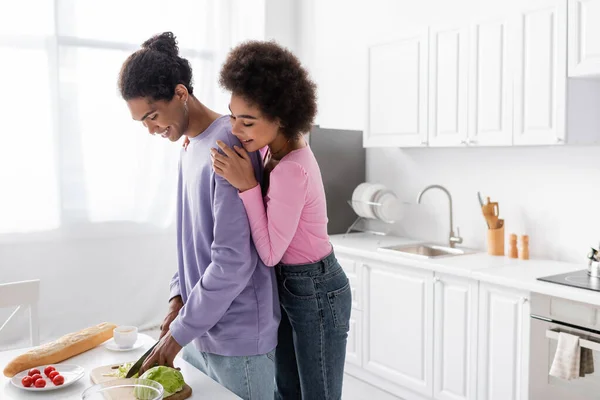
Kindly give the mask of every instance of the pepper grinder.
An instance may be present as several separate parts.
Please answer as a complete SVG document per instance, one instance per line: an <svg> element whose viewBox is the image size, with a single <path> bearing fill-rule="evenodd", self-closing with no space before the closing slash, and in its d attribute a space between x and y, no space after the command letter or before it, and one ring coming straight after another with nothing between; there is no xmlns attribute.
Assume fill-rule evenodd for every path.
<svg viewBox="0 0 600 400"><path fill-rule="evenodd" d="M521 247L519 255L519 258L523 260L528 260L529 258L529 239L528 235L521 235L520 240L521 238Z"/></svg>
<svg viewBox="0 0 600 400"><path fill-rule="evenodd" d="M514 234L510 234L509 239L509 255L508 253L509 258L518 258L517 239L517 235L513 233Z"/></svg>

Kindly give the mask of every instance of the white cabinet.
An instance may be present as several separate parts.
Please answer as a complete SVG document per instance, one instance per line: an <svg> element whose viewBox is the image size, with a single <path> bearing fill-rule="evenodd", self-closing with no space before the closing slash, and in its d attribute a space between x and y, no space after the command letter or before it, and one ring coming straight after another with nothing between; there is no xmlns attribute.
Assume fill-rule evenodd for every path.
<svg viewBox="0 0 600 400"><path fill-rule="evenodd" d="M396 146L401 147L421 146L427 144L427 89L428 67L428 36L426 30L392 42L371 46L368 51L368 72L367 115L364 136L364 147Z"/></svg>
<svg viewBox="0 0 600 400"><path fill-rule="evenodd" d="M363 269L359 261L357 261L349 257L343 257L337 256L338 263L341 265L348 278L350 284L352 300L352 309L358 310L362 310L362 273Z"/></svg>
<svg viewBox="0 0 600 400"><path fill-rule="evenodd" d="M466 143L467 135L468 63L468 31L463 27L449 26L451 27L436 27L431 29L430 34L429 106L429 146L445 146Z"/></svg>
<svg viewBox="0 0 600 400"><path fill-rule="evenodd" d="M398 264L376 261L369 258L346 255L336 248L338 259L356 288L358 307L352 309L346 357L346 372L375 386L408 400L416 399L457 400L526 400L528 395L529 345L529 294L471 279Z"/></svg>
<svg viewBox="0 0 600 400"><path fill-rule="evenodd" d="M569 59L568 66L568 75L572 77L600 76L600 23L600 0L569 0L568 5L568 55Z"/></svg>
<svg viewBox="0 0 600 400"><path fill-rule="evenodd" d="M477 355L477 332L478 286L476 281L446 275L436 274L434 288L434 398L440 400L476 399Z"/></svg>
<svg viewBox="0 0 600 400"><path fill-rule="evenodd" d="M503 17L496 19L483 20L473 24L470 30L469 95L469 115L468 144L486 146L511 145L513 141L513 115L512 68L514 57L514 50L508 45L512 26L508 17Z"/></svg>
<svg viewBox="0 0 600 400"><path fill-rule="evenodd" d="M514 95L515 108L514 113L514 143L520 145L556 144L565 142L566 121L566 78L567 50L566 46L567 18L567 8L565 0L537 0L528 2L532 5L520 13L512 44L516 48Z"/></svg>
<svg viewBox="0 0 600 400"><path fill-rule="evenodd" d="M506 288L481 283L479 290L479 308L478 377L478 400L528 400L529 316L529 302L526 294Z"/></svg>
<svg viewBox="0 0 600 400"><path fill-rule="evenodd" d="M600 0L526 0L496 16L489 12L487 19L473 23L431 27L398 41L369 48L368 111L364 142L366 147L457 146L482 146L600 144L600 79L588 79L583 82L567 79L567 62L570 76L600 76Z"/></svg>
<svg viewBox="0 0 600 400"><path fill-rule="evenodd" d="M362 312L353 309L351 313L346 351L346 362L354 365L360 367L362 364Z"/></svg>
<svg viewBox="0 0 600 400"><path fill-rule="evenodd" d="M362 273L363 269L361 263L349 257L344 257L337 254L337 259L347 276L350 284L352 299L352 308L349 326L349 330L347 339L346 356L346 362L359 367L362 365L362 338L363 330L362 301Z"/></svg>
<svg viewBox="0 0 600 400"><path fill-rule="evenodd" d="M364 274L366 287L363 344L364 369L372 374L417 393L428 396L432 395L432 374L433 348L432 344L433 312L433 272L397 266L386 265L373 262L364 265Z"/></svg>

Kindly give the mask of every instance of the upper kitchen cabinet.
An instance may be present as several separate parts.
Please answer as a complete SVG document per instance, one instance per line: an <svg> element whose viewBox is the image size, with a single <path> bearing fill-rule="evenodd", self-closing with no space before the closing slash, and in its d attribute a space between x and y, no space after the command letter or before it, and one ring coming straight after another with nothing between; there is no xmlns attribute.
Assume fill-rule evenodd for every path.
<svg viewBox="0 0 600 400"><path fill-rule="evenodd" d="M513 34L512 46L516 49L514 77L514 112L513 141L515 145L591 144L600 144L600 79L567 79L567 0L528 0L527 5L519 14Z"/></svg>
<svg viewBox="0 0 600 400"><path fill-rule="evenodd" d="M422 146L427 144L427 90L428 68L428 37L427 30L392 42L370 46L368 52L368 66L367 111L366 126L364 134L364 147L383 147L387 146L402 147Z"/></svg>
<svg viewBox="0 0 600 400"><path fill-rule="evenodd" d="M600 23L600 0L569 0L568 5L568 75L571 77L600 77Z"/></svg>
<svg viewBox="0 0 600 400"><path fill-rule="evenodd" d="M484 20L443 27L429 26L429 34L422 32L398 42L370 47L369 55L368 123L364 138L365 146L485 146L589 144L600 144L600 28L595 28L595 21L600 19L600 0L532 0L526 0L502 12L487 13ZM568 78L567 66L569 60L571 72L598 69L598 78Z"/></svg>
<svg viewBox="0 0 600 400"><path fill-rule="evenodd" d="M540 1L529 1L527 8L520 12L519 19L514 30L512 46L517 50L516 55L514 77L514 143L518 145L532 145L564 143L566 138L566 89L567 85L566 66L567 49L566 45L567 9L565 0L544 0Z"/></svg>
<svg viewBox="0 0 600 400"><path fill-rule="evenodd" d="M448 146L462 143L466 144L467 136L468 63L468 31L463 27L449 26L451 27L435 27L430 30L429 107L429 146Z"/></svg>
<svg viewBox="0 0 600 400"><path fill-rule="evenodd" d="M468 111L469 123L467 144L471 145L492 146L512 145L513 131L512 64L514 59L514 52L509 46L511 27L511 21L507 16L495 19L488 19L474 23L470 28L469 37L470 41L469 64L469 104Z"/></svg>

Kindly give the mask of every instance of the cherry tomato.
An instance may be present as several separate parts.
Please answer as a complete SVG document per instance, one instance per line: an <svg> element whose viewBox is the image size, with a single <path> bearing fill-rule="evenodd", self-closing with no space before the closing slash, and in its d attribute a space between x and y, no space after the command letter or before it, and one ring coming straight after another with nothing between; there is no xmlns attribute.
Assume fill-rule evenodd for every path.
<svg viewBox="0 0 600 400"><path fill-rule="evenodd" d="M56 375L52 380L53 384L57 386L62 385L64 382L64 377L61 375Z"/></svg>
<svg viewBox="0 0 600 400"><path fill-rule="evenodd" d="M39 369L33 368L35 369L30 369L28 373L29 376L32 376L36 374L40 374L40 373Z"/></svg>
<svg viewBox="0 0 600 400"><path fill-rule="evenodd" d="M32 382L34 382L34 383L39 379L43 379L41 375L39 373L37 374L33 374L35 375L31 376Z"/></svg>
<svg viewBox="0 0 600 400"><path fill-rule="evenodd" d="M55 376L59 375L59 372L55 370L51 371L48 375L48 376L51 380L54 379Z"/></svg>
<svg viewBox="0 0 600 400"><path fill-rule="evenodd" d="M46 386L46 381L42 378L35 380L34 386L38 388L42 388Z"/></svg>
<svg viewBox="0 0 600 400"><path fill-rule="evenodd" d="M33 383L33 381L31 377L30 376L26 376L22 379L22 383L24 387L30 387Z"/></svg>
<svg viewBox="0 0 600 400"><path fill-rule="evenodd" d="M47 366L44 370L44 374L47 376L49 376L50 372L54 371L57 369L53 366Z"/></svg>

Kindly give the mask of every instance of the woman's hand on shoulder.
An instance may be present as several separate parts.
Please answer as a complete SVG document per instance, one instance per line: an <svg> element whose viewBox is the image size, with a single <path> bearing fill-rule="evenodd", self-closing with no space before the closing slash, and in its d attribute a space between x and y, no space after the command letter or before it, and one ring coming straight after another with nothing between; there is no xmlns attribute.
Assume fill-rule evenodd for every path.
<svg viewBox="0 0 600 400"><path fill-rule="evenodd" d="M254 170L252 164L249 154L242 148L235 145L233 149L221 141L217 141L217 144L224 154L220 153L217 149L211 148L211 156L213 168L216 174L222 177L241 192L251 189L258 185L254 174Z"/></svg>

